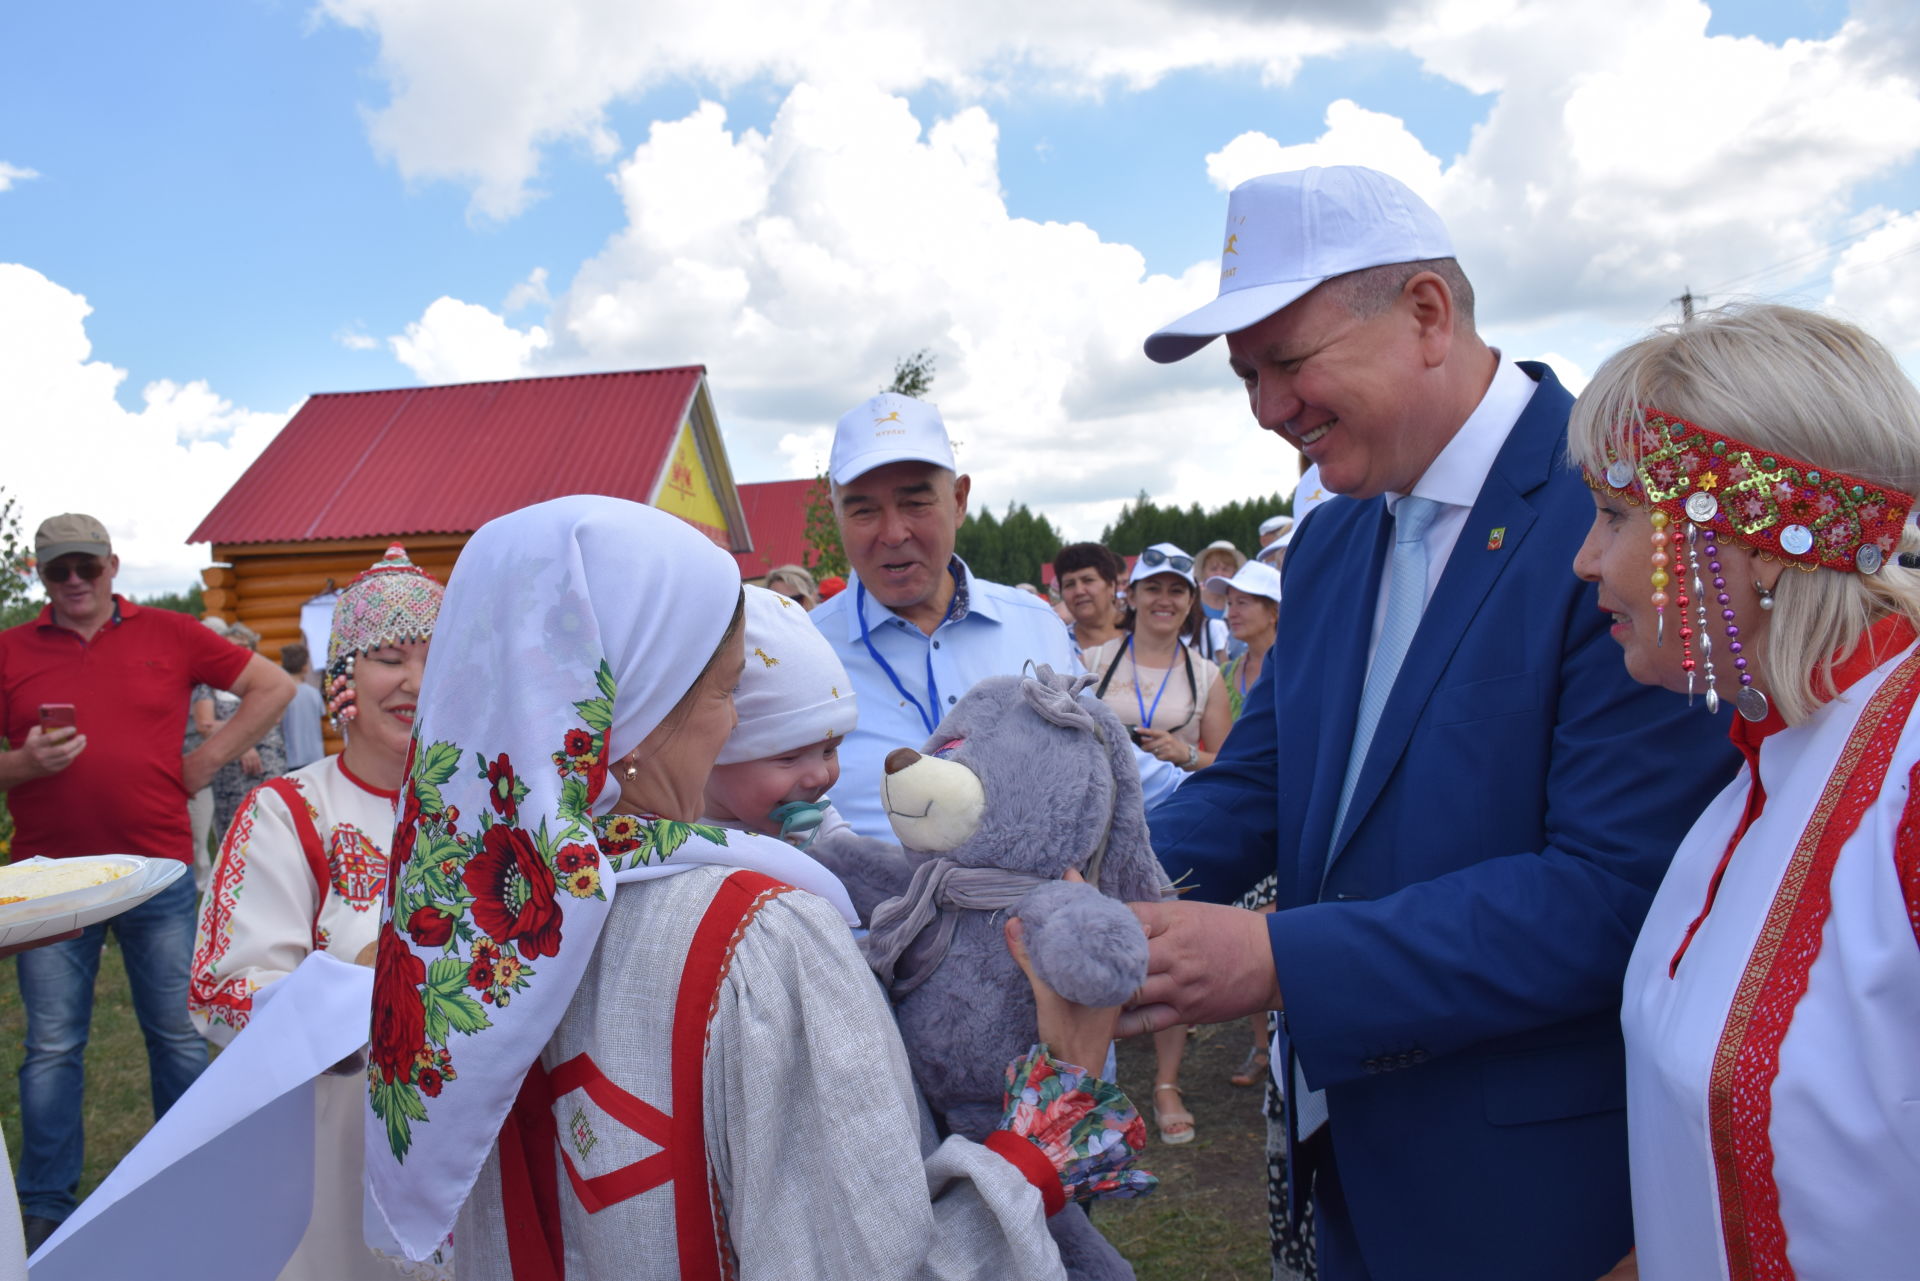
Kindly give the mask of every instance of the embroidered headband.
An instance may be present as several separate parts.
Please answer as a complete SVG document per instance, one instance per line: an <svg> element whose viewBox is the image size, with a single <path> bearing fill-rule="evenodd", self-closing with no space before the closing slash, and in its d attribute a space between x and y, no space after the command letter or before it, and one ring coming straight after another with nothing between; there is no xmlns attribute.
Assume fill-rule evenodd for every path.
<svg viewBox="0 0 1920 1281"><path fill-rule="evenodd" d="M1608 464L1599 483L1588 473L1588 483L1637 503L1646 502L1676 522L1687 520L1705 532L1736 540L1806 569L1823 567L1845 572L1875 573L1893 556L1914 500L1910 495L1746 444L1663 411L1648 409L1639 434L1638 465L1621 458L1610 443L1607 449Z"/></svg>
<svg viewBox="0 0 1920 1281"><path fill-rule="evenodd" d="M336 673L344 671L347 658L382 647L427 639L432 633L445 590L438 580L411 562L401 544L391 544L382 559L355 577L340 596L334 607L328 650L328 671Z"/></svg>
<svg viewBox="0 0 1920 1281"><path fill-rule="evenodd" d="M1647 409L1638 436L1638 465L1619 457L1611 441L1606 448L1608 462L1600 481L1583 468L1588 485L1637 505L1652 505L1651 599L1656 615L1656 645L1663 644L1669 585L1673 586L1689 697L1694 689L1697 638L1709 713L1719 705L1709 621L1709 593L1716 600L1739 685L1736 708L1748 721L1764 721L1771 710L1764 692L1755 687L1725 578L1718 542L1729 537L1808 571L1823 567L1845 572L1876 573L1896 549L1913 501L1911 496L1752 446L1662 411ZM1773 592L1756 583L1763 612L1773 607Z"/></svg>

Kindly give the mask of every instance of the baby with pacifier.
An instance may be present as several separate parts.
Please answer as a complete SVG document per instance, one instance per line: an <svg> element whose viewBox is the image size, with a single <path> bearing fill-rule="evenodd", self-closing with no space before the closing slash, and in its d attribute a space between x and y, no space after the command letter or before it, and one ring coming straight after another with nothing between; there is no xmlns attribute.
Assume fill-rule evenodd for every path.
<svg viewBox="0 0 1920 1281"><path fill-rule="evenodd" d="M800 605L777 593L755 586L744 587L745 666L733 698L739 722L720 753L705 787L706 821L722 826L769 835L807 851L819 838L846 827L825 796L839 778L839 743L856 727L857 701L841 662Z"/></svg>

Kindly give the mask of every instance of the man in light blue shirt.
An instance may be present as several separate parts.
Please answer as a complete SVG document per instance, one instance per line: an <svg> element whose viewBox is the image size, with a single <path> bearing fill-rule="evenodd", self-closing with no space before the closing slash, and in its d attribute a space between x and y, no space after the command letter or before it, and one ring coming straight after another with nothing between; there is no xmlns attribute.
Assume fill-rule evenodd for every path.
<svg viewBox="0 0 1920 1281"><path fill-rule="evenodd" d="M283 714L282 725L287 771L292 771L322 758L325 754L322 726L324 711L319 691L309 679L311 674L309 654L305 643L291 642L282 649L281 665L296 681L295 695Z"/></svg>
<svg viewBox="0 0 1920 1281"><path fill-rule="evenodd" d="M952 550L967 509L971 478L958 474L944 424L933 405L887 391L851 410L837 425L829 466L836 520L854 577L853 585L814 611L811 618L839 656L860 699L860 723L841 745L841 780L832 793L835 808L861 835L893 840L880 793L884 758L897 747L920 747L953 704L983 677L1020 673L1028 662L1077 671L1080 664L1056 615L1041 598L974 576ZM1148 806L1170 793L1184 775L1169 764L1138 753Z"/></svg>

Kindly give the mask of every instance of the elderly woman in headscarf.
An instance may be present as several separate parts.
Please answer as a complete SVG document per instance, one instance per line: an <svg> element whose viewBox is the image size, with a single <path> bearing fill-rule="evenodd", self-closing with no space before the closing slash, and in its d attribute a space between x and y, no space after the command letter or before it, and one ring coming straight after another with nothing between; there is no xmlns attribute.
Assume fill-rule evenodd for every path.
<svg viewBox="0 0 1920 1281"><path fill-rule="evenodd" d="M259 990L291 974L311 951L322 950L350 963L370 949L378 933L395 812L427 650L443 588L395 546L344 590L334 608L328 663L331 708L346 737L344 751L256 787L228 828L201 915L190 976L189 1013L203 1035L223 1046L248 1025ZM362 1087L357 1076L321 1077L316 1095L317 1161L313 1218L282 1278L321 1281L391 1278L399 1274L362 1244Z"/></svg>
<svg viewBox="0 0 1920 1281"><path fill-rule="evenodd" d="M1043 1045L1010 1066L1006 1124L984 1145L933 1135L884 997L854 945L852 907L837 881L798 849L766 835L700 824L707 775L736 721L730 694L742 673L741 590L731 558L686 523L635 503L585 496L547 502L489 522L469 542L454 573L429 666L398 837L391 918L380 939L371 1045L368 1168L373 1204L399 1251L418 1259L458 1220L454 1243L462 1278L763 1277L1049 1277L1063 1274L1044 1216L1071 1198L1139 1186L1128 1164L1145 1134L1119 1090L1076 1066L1103 1060L1116 1012L1081 1009L1038 987Z"/></svg>
<svg viewBox="0 0 1920 1281"><path fill-rule="evenodd" d="M1913 1276L1920 1250L1920 813L1920 647L1920 574L1906 560L1919 542L1909 518L1920 477L1920 397L1882 346L1849 324L1785 306L1755 306L1706 314L1630 346L1604 363L1573 410L1569 444L1594 490L1595 521L1574 568L1596 585L1630 673L1715 708L1734 705L1733 738L1748 763L1685 837L1641 927L1624 983L1629 1148L1637 1251L1615 1273L1653 1278Z"/></svg>

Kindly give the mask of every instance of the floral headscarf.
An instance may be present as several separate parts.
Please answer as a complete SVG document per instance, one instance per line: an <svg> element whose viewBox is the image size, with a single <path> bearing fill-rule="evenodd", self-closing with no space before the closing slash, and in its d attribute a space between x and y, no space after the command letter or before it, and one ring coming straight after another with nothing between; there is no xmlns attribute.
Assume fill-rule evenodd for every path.
<svg viewBox="0 0 1920 1281"><path fill-rule="evenodd" d="M620 795L608 768L642 742L691 688L723 637L742 590L732 558L688 524L649 507L610 498L575 495L494 519L475 533L458 560L439 615L424 680L392 857L388 911L380 933L370 1051L367 1174L374 1201L403 1254L423 1259L445 1239L531 1063L551 1036L575 992L611 903L615 883L664 871L665 858L695 844L696 826L608 814ZM745 866L758 846L795 858L789 847L765 837L726 833Z"/></svg>

